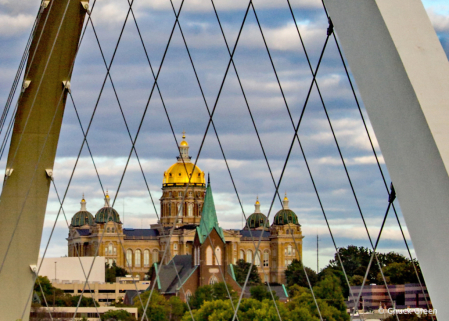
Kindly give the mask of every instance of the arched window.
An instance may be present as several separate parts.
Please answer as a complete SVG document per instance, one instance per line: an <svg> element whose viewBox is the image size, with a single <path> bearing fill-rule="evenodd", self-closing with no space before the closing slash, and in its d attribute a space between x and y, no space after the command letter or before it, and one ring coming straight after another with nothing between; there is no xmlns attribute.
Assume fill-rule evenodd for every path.
<svg viewBox="0 0 449 321"><path fill-rule="evenodd" d="M113 250L113 254L116 255L116 247L114 247Z"/></svg>
<svg viewBox="0 0 449 321"><path fill-rule="evenodd" d="M240 258L238 259L243 260L245 259L245 251L244 250L240 250Z"/></svg>
<svg viewBox="0 0 449 321"><path fill-rule="evenodd" d="M155 249L154 251L153 249L152 256L152 263L158 263L159 261L159 251Z"/></svg>
<svg viewBox="0 0 449 321"><path fill-rule="evenodd" d="M131 267L132 265L132 250L130 249L128 249L126 253L126 261L127 261L126 263L127 267Z"/></svg>
<svg viewBox="0 0 449 321"><path fill-rule="evenodd" d="M248 263L252 263L252 251L250 250L247 251L246 262Z"/></svg>
<svg viewBox="0 0 449 321"><path fill-rule="evenodd" d="M113 246L111 242L108 247L109 255L112 255L113 251Z"/></svg>
<svg viewBox="0 0 449 321"><path fill-rule="evenodd" d="M116 232L115 231L115 228L112 228L112 233Z"/></svg>
<svg viewBox="0 0 449 321"><path fill-rule="evenodd" d="M193 204L191 203L189 203L187 209L188 207L188 211L187 215L190 217L193 216Z"/></svg>
<svg viewBox="0 0 449 321"><path fill-rule="evenodd" d="M178 197L182 197L182 192L178 192Z"/></svg>
<svg viewBox="0 0 449 321"><path fill-rule="evenodd" d="M263 265L264 267L268 267L269 265L269 254L268 250L265 250L264 252Z"/></svg>
<svg viewBox="0 0 449 321"><path fill-rule="evenodd" d="M135 253L135 267L140 267L141 265L141 252L140 250L136 250Z"/></svg>
<svg viewBox="0 0 449 321"><path fill-rule="evenodd" d="M178 255L178 244L176 243L174 243L173 248L173 256Z"/></svg>
<svg viewBox="0 0 449 321"><path fill-rule="evenodd" d="M209 282L209 285L213 285L217 283L218 283L218 279L214 276L212 276Z"/></svg>
<svg viewBox="0 0 449 321"><path fill-rule="evenodd" d="M221 250L218 246L215 250L216 257L215 261L217 265L221 265L222 263L222 259Z"/></svg>
<svg viewBox="0 0 449 321"><path fill-rule="evenodd" d="M256 251L255 264L256 266L260 266L261 260L260 258L261 254L259 250L257 253Z"/></svg>
<svg viewBox="0 0 449 321"><path fill-rule="evenodd" d="M287 248L288 255L292 255L292 246L289 244Z"/></svg>
<svg viewBox="0 0 449 321"><path fill-rule="evenodd" d="M190 290L189 290L187 291L186 292L186 301L189 302L191 298L192 294Z"/></svg>
<svg viewBox="0 0 449 321"><path fill-rule="evenodd" d="M213 254L212 249L209 245L206 250L206 265L213 265Z"/></svg>
<svg viewBox="0 0 449 321"><path fill-rule="evenodd" d="M110 233L110 228L108 226L107 231L107 233Z"/></svg>
<svg viewBox="0 0 449 321"><path fill-rule="evenodd" d="M150 254L149 250L144 250L144 266L147 267L150 265Z"/></svg>
<svg viewBox="0 0 449 321"><path fill-rule="evenodd" d="M171 208L171 203L169 203L168 206L168 214L170 217L172 213Z"/></svg>

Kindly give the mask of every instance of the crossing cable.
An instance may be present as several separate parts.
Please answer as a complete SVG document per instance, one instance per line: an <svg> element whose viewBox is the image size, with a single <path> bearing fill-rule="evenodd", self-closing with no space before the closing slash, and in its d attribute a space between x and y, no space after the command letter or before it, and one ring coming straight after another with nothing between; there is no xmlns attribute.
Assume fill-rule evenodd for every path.
<svg viewBox="0 0 449 321"><path fill-rule="evenodd" d="M360 115L368 138L370 143L371 148L375 157L377 165L387 191L388 193L388 185L384 174L376 151L370 134L367 126L366 121L360 106L359 100L356 94L354 86L352 81L340 47L340 45L334 32L333 36L339 53L339 55L341 60L348 80ZM422 282L412 255L406 238L403 231L402 225L400 221L394 203L393 205L393 209L405 244L410 258L422 292L426 302L428 309L430 309L430 304L427 299ZM324 9L327 15L327 11L323 2ZM432 314L431 318L434 320L434 316Z"/></svg>
<svg viewBox="0 0 449 321"><path fill-rule="evenodd" d="M325 49L327 45L330 35L328 34L325 41L317 66L315 73L312 72L313 76L308 92L307 97L305 102L299 119L298 124L295 129L295 133L294 134L292 143L285 162L281 176L276 187L275 194L271 203L269 212L267 218L269 218L276 195L279 196L279 192L278 191L286 166L296 138L299 140L297 133L305 111L305 109L308 103L314 83L316 83L316 76L324 54ZM284 101L288 110L290 117L291 121L293 122L288 106L287 102L284 95ZM258 244L256 250L259 248L261 241L262 234L259 238ZM322 319L318 306L315 300L321 319ZM249 273L245 282L245 286L249 277ZM239 306L242 296L240 296L238 306ZM257 14L255 13L256 21L258 21ZM254 6L252 3L254 13L255 11ZM262 36L263 38L263 33L261 29ZM314 297L313 290L312 290L312 294ZM259 22L259 28L261 28Z"/></svg>
<svg viewBox="0 0 449 321"><path fill-rule="evenodd" d="M62 210L63 215L68 229L69 225L67 217L63 207L54 179L52 179L53 186L58 199L58 201ZM76 246L75 245L76 254L78 258L83 274L84 278L87 279L87 278L84 267L82 263L78 247ZM96 310L97 316L101 319L95 299L93 299L94 306ZM92 298L92 290L89 283L87 283L89 288L89 292Z"/></svg>
<svg viewBox="0 0 449 321"><path fill-rule="evenodd" d="M29 55L29 49L33 40L35 36L36 28L41 18L42 14L45 9L43 0L42 0L37 15L35 19L23 54L12 86L0 120L0 136L2 131L11 105L21 76L24 68L26 66L26 62ZM30 65L33 63L35 55L40 43L41 38L47 22L53 3L51 3L49 9L36 45L36 49L33 53L32 57L30 61ZM28 70L23 79L26 80L29 70ZM15 111L14 112L10 121L13 122ZM20 92L19 99L22 95L23 91ZM17 109L16 105L15 110ZM5 133L5 137L7 136Z"/></svg>
<svg viewBox="0 0 449 321"><path fill-rule="evenodd" d="M39 155L30 184L28 189L21 209L16 221L7 249L3 258L2 263L0 267L0 273L2 272L5 261L10 249L13 240L21 217L32 186L32 184L36 175L37 169L43 154L48 138L59 108L62 98L64 94L64 89L61 93L58 104L57 105L47 134L44 141L43 147ZM51 48L50 53L45 65L43 73L39 82L39 84L31 106L30 112L27 117L24 128L20 136L18 144L12 160L11 165L13 164L23 137L23 134L27 125L38 94L51 57L63 23L70 3L70 1L68 1L66 6L53 43ZM74 64L73 61L71 68L69 75L70 75Z"/></svg>
<svg viewBox="0 0 449 321"><path fill-rule="evenodd" d="M163 103L164 108L166 112L169 123L171 124L171 122L166 109L163 100L159 87L157 83L157 77L155 77L147 52L144 46L145 53L151 69L152 73L155 78L155 85L157 86L160 97ZM125 173L129 162L130 157L129 157L121 180L114 199L114 204L116 199ZM165 56L169 46L174 29L176 25L176 21L173 27L172 32L165 51L163 60L165 60ZM139 127L139 132L141 126L152 94L154 89L154 84L153 88L145 110L145 112L142 118L142 121ZM130 10L136 24L137 29L138 27L137 22L135 18L134 13L132 9L132 3L128 2L130 6ZM178 272L176 268L174 260L172 260L174 268L180 283L181 280ZM183 209L183 206L186 193L185 192L182 205L180 208L180 213ZM191 311L189 303L187 301L188 308L193 320L193 315ZM159 74L162 67L162 62L157 73ZM143 45L143 41L141 37L140 30L138 29L141 40ZM131 138L132 145L136 153L134 144ZM181 285L182 291L185 293L182 283ZM159 218L156 209L155 209L157 217ZM172 132L174 135L174 131L172 127ZM165 237L165 232L163 229L163 233ZM147 316L146 315L145 310L143 315ZM157 276L159 271L156 271ZM176 136L174 136L175 140L176 142ZM188 186L185 190L187 191ZM175 227L176 220L174 224ZM177 217L180 214L178 213ZM142 173L143 175L143 168ZM181 6L182 9L182 3ZM190 183L190 177L189 180ZM137 135L136 138L137 140ZM184 166L185 168L185 163ZM145 177L144 178L146 181ZM170 238L171 240L171 235Z"/></svg>
<svg viewBox="0 0 449 321"><path fill-rule="evenodd" d="M206 100L204 92L197 72L189 49L179 20L178 18L177 24L183 40L187 53L199 87L206 109L210 117L210 110ZM234 183L232 175L220 140L217 130L212 119L212 126L214 131L221 151L226 165L232 181ZM225 287L230 300L233 311L235 311L234 303L231 296L225 276L223 272L220 264L218 264L220 273L224 282ZM176 10L172 0L170 0L173 12L176 17ZM215 250L213 250L214 256L217 262L221 262L221 260L219 261L216 256ZM212 239L210 238L210 234L208 234L209 241L212 245L213 243ZM182 160L185 167L184 158ZM135 19L136 25L137 27L137 22ZM187 172L187 168L185 168L186 172Z"/></svg>
<svg viewBox="0 0 449 321"><path fill-rule="evenodd" d="M29 55L29 49L33 40L35 36L35 29L37 25L40 20L42 14L45 9L43 0L41 2L40 9L39 9L37 17L35 21L25 49L13 85L2 115L2 119L0 121L0 134L3 129L10 106L14 97L15 92L16 88L24 67L26 66L26 62ZM23 94L23 88L20 93L12 115L0 149L0 160L2 159L3 153L6 148L7 141L12 131L14 124L15 117L18 107L19 101ZM53 5L53 2L51 2L44 22L36 44L34 52L29 61L30 67L34 61L35 56L38 48ZM25 124L26 129L27 122L31 114L34 105L32 105ZM27 70L24 76L24 83L30 71L30 70ZM20 139L18 144L17 150L20 145Z"/></svg>
<svg viewBox="0 0 449 321"><path fill-rule="evenodd" d="M124 25L125 27L130 12L132 9L132 4L133 2L130 3L130 8L126 17ZM165 50L164 56L164 58L167 50L170 43L171 37L170 38L169 42L167 45L166 51ZM122 176L122 178L120 182L118 190L119 190L122 181L124 176ZM117 191L116 197L115 195L113 206L117 197L118 193ZM161 64L159 68L158 75L161 69L162 65L162 64ZM102 90L103 90L106 79L106 76L105 79L103 83L103 87ZM110 65L108 69L108 74L109 72L110 66L112 65L112 59ZM125 168L125 172L126 172L126 168L128 164L129 160L129 157L128 160L127 164ZM121 36L123 32L123 27L120 36L121 38ZM142 124L142 121L139 127L139 131ZM89 125L89 128L92 121L93 116ZM153 91L154 89L154 84L153 86ZM172 29L172 33L173 35L173 31ZM100 95L101 97L101 93L100 91ZM98 102L97 100L97 104L98 106ZM134 145L133 143L133 147L134 149ZM114 54L115 56L115 51ZM148 108L148 103L147 106ZM145 111L146 113L146 108ZM142 120L143 122L143 117ZM86 134L87 136L87 131ZM94 263L93 261L92 264ZM119 39L120 42L120 38Z"/></svg>
<svg viewBox="0 0 449 321"><path fill-rule="evenodd" d="M53 321L53 318L47 302L46 297L41 284L39 280L39 278L37 278L37 281L41 292L44 300L45 306L47 307L47 311L51 320L52 321ZM34 288L33 289L34 291Z"/></svg>
<svg viewBox="0 0 449 321"><path fill-rule="evenodd" d="M87 139L84 129L82 125L76 105L74 101L72 93L70 91L70 95L72 102L74 108L78 119L81 130L86 141L86 145L89 151L95 170L98 180L102 190L104 197L105 195L103 185L91 151ZM135 284L136 290L138 294L139 299L141 300L139 291L135 282L132 282ZM62 202L60 201L62 211L63 211L65 218L65 213L64 211ZM116 225L115 227L117 232L117 236L119 236L118 229ZM59 200L59 195L57 191L55 185L55 189ZM123 246L120 237L119 238L120 244L121 244L123 249ZM82 267L85 278L87 279L86 274L85 276L84 268ZM89 284L88 283L89 289L90 293L91 291ZM81 261L80 259L80 263L81 265ZM67 217L66 220L67 222ZM67 224L68 226L68 221ZM131 273L132 275L132 270Z"/></svg>
<svg viewBox="0 0 449 321"><path fill-rule="evenodd" d="M343 157L334 131L324 101L320 89L317 84L317 91L319 95L324 110L332 133L343 165L355 200L360 214L366 230L371 246L372 248L373 245L366 223L357 197L351 180L349 174L346 164ZM378 259L377 254L375 254L375 257L385 284L387 288L387 283L383 275L383 271L382 271L380 263ZM333 32L333 25L331 20L328 16L329 25L328 32L328 38ZM390 299L393 305L393 300L390 294L388 289L387 289ZM293 17L294 15L290 5L289 6ZM301 43L303 43L302 38L301 39ZM325 7L326 15L327 13L326 9ZM295 20L294 20L296 25L296 18ZM305 46L304 49L306 51ZM310 61L309 64L310 67ZM299 33L299 29L298 30Z"/></svg>
<svg viewBox="0 0 449 321"><path fill-rule="evenodd" d="M231 61L231 59L228 64L221 84L214 106L211 114L210 115L208 123L198 152L197 157L195 161L194 166L195 167L201 153L209 127L211 123L213 115L222 91L226 77L228 73ZM235 45L233 50L232 55L234 54L238 44L246 19L250 7L248 4L245 14L244 18L237 37ZM154 286L153 284L147 303L144 314L151 298L152 293L154 290ZM170 240L173 233L175 226L175 222L171 228L170 235ZM181 10L184 0L181 3L180 9L178 12L177 19L179 16L180 10ZM165 257L167 249L163 253L163 258ZM186 192L190 184L190 179L186 189ZM170 125L171 127L171 122ZM136 138L137 140L137 135ZM176 141L176 136L175 139Z"/></svg>
<svg viewBox="0 0 449 321"><path fill-rule="evenodd" d="M197 72L189 49L181 26L178 19L178 26L191 64L206 108L210 117L210 110ZM242 212L246 222L247 218L243 209L233 177L225 154L216 128L213 119L211 123L217 139L218 143L230 177L239 202L242 209ZM282 320L273 294L269 283L268 281L267 285L272 298L279 316L280 320ZM237 76L246 102L248 107L248 103L239 78L237 70L234 63L232 58L232 64ZM262 271L264 275L268 275L263 266L261 266ZM172 7L174 13L176 13L172 0L170 0ZM250 237L251 237L255 246L254 238L250 229ZM227 48L230 55L231 52L228 46ZM233 303L231 299L231 304L234 310ZM215 6L212 0L212 4L215 10ZM226 282L225 284L226 288L229 294ZM265 152L262 145L262 148L266 158ZM225 39L226 44L227 46L226 37ZM221 22L219 26L221 27ZM259 257L260 261L262 259ZM258 255L258 253L255 254Z"/></svg>
<svg viewBox="0 0 449 321"><path fill-rule="evenodd" d="M120 100L110 73L110 67L108 68L106 60L99 40L98 35L94 26L92 19L90 19L91 26L95 36L103 61L108 72L108 76L110 80L116 99L120 109L121 114L125 124L127 131L129 137L132 144L132 137L123 109L121 105ZM143 169L139 156L138 156L136 148L134 146L134 151L146 186L155 212L157 213L157 211L152 194L151 193L148 182ZM134 17L133 11L131 11L131 12Z"/></svg>
<svg viewBox="0 0 449 321"><path fill-rule="evenodd" d="M388 203L387 209L383 219L373 251L370 257L370 260L366 270L365 274L360 290L358 294L357 299L355 302L353 314L351 315L351 319L358 309L358 306L361 295L366 281L368 277L371 265L373 261L382 232L390 209L396 197L396 194L392 182L391 185L391 193L389 194ZM390 292L389 291L387 283L385 286L390 296L391 296ZM395 313L397 321L399 321L398 315L396 314ZM393 306L394 308L394 303Z"/></svg>
<svg viewBox="0 0 449 321"><path fill-rule="evenodd" d="M351 288L350 283L343 264L340 254L340 252L337 246L332 232L330 226L329 222L320 198L318 192L315 182L312 176L312 173L310 168L300 141L298 136L297 138L299 145L305 161L313 186L325 220L337 255L338 260L342 268L352 299L354 300L354 295ZM300 31L299 30L298 24L291 5L290 0L287 0L287 2L299 38L310 70L313 74L313 68L304 42ZM335 39L335 34L333 31L333 26L332 22L328 16L329 27L327 33L331 33ZM317 90L321 98L321 92L319 88L318 81L315 82ZM387 189L388 192L388 186Z"/></svg>
<svg viewBox="0 0 449 321"><path fill-rule="evenodd" d="M364 117L361 108L359 101L357 97L353 83L349 74L347 66L344 59L340 45L334 32L333 37L336 45L344 68L358 109L360 115L374 155L387 192L388 194L388 185L379 161L378 156L376 151ZM414 261L407 241L403 231L402 225L400 221L394 203L393 208L400 230L405 244L414 269L416 275L421 288L422 293L426 302L427 307L430 309L430 305L427 299L422 282L417 269ZM326 6L323 0L321 0L326 15L330 21L330 18ZM434 316L432 315L432 320L434 320Z"/></svg>
<svg viewBox="0 0 449 321"><path fill-rule="evenodd" d="M259 133L252 113L248 102L247 97L243 88L240 77L236 67L233 59L232 62L242 93L251 119L260 145L271 176L274 186L277 186L266 154ZM211 0L220 28L222 34L229 54L231 53L223 28L220 20L213 0ZM250 229L250 234L253 241L256 249L256 245L254 239ZM277 193L279 200L282 206L281 199L279 193ZM269 291L271 292L271 288L268 282ZM243 215L245 216L245 220L247 220L246 216L243 211ZM254 10L254 5L252 2L252 4ZM260 252L257 252L257 256L258 254ZM263 272L265 270L262 268ZM274 301L274 296L272 296ZM278 312L279 318L280 316Z"/></svg>

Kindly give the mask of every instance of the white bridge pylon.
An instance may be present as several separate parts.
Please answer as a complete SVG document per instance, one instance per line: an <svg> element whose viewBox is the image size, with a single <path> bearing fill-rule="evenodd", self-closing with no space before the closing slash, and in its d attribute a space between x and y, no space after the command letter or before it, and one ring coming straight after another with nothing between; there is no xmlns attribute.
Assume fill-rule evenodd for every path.
<svg viewBox="0 0 449 321"><path fill-rule="evenodd" d="M447 306L447 290L449 286L449 276L447 269L449 262L447 251L449 244L449 92L449 62L434 29L420 0L324 0L368 113L386 164L396 190L398 199L420 264L433 305L437 310L439 320L449 320L449 310Z"/></svg>
<svg viewBox="0 0 449 321"><path fill-rule="evenodd" d="M449 311L445 310L445 293L449 285L447 246L449 225L449 177L448 173L449 163L449 63L420 0L324 0L368 112L393 183L434 305L441 320L449 320ZM50 2L54 7L47 21L45 16L49 10L42 8L42 17L36 28L36 34L42 33L42 38L34 38L29 57L34 57L37 41L41 41L38 54L29 61L25 71L27 87L19 101L7 164L7 179L0 202L0 229L0 256L2 260L0 274L0 303L1 319L16 320L23 315L22 320L28 320L31 301L29 295L34 283L34 272L29 268L37 262L53 166L59 137L67 91L77 47L87 8L86 1L59 0Z"/></svg>

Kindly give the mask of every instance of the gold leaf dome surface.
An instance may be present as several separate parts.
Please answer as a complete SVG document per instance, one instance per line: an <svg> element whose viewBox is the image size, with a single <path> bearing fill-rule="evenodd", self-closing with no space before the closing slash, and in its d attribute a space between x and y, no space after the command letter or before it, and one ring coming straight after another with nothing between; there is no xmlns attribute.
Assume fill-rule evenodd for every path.
<svg viewBox="0 0 449 321"><path fill-rule="evenodd" d="M164 174L163 183L164 185L177 184L181 184L183 185L189 183L189 175L192 175L190 182L192 184L200 184L205 185L205 175L203 171L197 166L190 162L182 163L177 162L170 167Z"/></svg>
<svg viewBox="0 0 449 321"><path fill-rule="evenodd" d="M184 185L189 183L189 177L191 177L190 184L195 185L205 186L205 175L203 171L197 166L196 166L191 162L191 158L188 154L189 149L189 145L185 139L185 132L183 132L183 141L179 144L180 156L176 158L179 160L164 172L163 182L163 186L169 186Z"/></svg>

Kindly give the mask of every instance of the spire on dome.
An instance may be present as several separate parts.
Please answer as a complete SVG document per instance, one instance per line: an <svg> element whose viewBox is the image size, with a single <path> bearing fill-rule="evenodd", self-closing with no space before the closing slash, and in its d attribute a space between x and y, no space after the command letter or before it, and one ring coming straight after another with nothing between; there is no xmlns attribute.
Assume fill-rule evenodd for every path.
<svg viewBox="0 0 449 321"><path fill-rule="evenodd" d="M283 209L289 209L289 200L287 196L287 192L285 192L285 196L283 202Z"/></svg>
<svg viewBox="0 0 449 321"><path fill-rule="evenodd" d="M81 204L81 208L80 211L87 211L86 207L86 203L84 195L84 192L83 195L82 199L80 203Z"/></svg>
<svg viewBox="0 0 449 321"><path fill-rule="evenodd" d="M255 205L255 212L253 213L261 213L260 208L260 203L257 195L257 199Z"/></svg>
<svg viewBox="0 0 449 321"><path fill-rule="evenodd" d="M179 146L180 153L180 157L178 157L178 162L180 162L189 163L191 158L189 155L189 144L186 142L185 137L186 139L185 131L183 131L183 137L182 135L183 140L181 142Z"/></svg>
<svg viewBox="0 0 449 321"><path fill-rule="evenodd" d="M104 197L105 202L104 207L110 207L110 198L108 194L108 189L106 192L105 199Z"/></svg>
<svg viewBox="0 0 449 321"><path fill-rule="evenodd" d="M197 233L201 244L204 242L212 230L215 229L223 241L225 243L225 238L222 230L219 226L215 207L212 192L210 181L210 177L209 176L203 207L202 209L200 225L197 228Z"/></svg>

